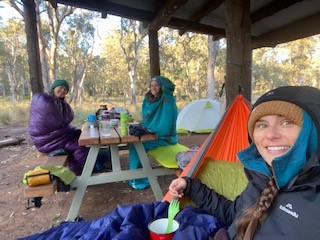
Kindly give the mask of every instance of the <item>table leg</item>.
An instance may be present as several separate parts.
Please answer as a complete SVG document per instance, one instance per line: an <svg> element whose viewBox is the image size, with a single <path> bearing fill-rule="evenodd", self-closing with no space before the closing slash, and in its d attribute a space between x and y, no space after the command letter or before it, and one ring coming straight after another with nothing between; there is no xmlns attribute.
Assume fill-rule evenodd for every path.
<svg viewBox="0 0 320 240"><path fill-rule="evenodd" d="M121 171L120 159L119 154L119 150L117 145L113 144L111 144L110 147L111 154L112 170L114 172Z"/></svg>
<svg viewBox="0 0 320 240"><path fill-rule="evenodd" d="M133 143L138 155L143 168L144 169L149 181L155 197L157 201L161 201L163 199L163 195L162 191L151 166L148 156L142 143L140 142L135 142Z"/></svg>
<svg viewBox="0 0 320 240"><path fill-rule="evenodd" d="M88 179L89 179L91 175L98 155L100 147L99 145L93 145L95 146L91 146L89 151L83 171L81 176L77 177L71 185L71 187L75 187L77 188L67 217L67 220L72 220L72 221L77 217L84 195L87 187Z"/></svg>

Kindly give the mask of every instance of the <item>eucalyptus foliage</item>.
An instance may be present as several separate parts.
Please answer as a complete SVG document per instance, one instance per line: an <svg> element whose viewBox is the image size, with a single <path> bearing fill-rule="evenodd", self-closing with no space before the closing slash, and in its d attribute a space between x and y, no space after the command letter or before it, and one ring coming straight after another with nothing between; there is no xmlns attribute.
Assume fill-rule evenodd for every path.
<svg viewBox="0 0 320 240"><path fill-rule="evenodd" d="M41 14L42 22L42 35L48 46L47 51L56 41L58 50L54 56L56 64L52 64L52 59L46 63L50 66L55 66L54 75L59 78L63 78L71 82L72 90L69 95L74 104L82 105L86 102L93 102L97 105L102 102L114 103L126 105L135 97L137 102L141 102L144 95L148 90L150 80L149 69L149 50L147 30L142 23L125 19L116 27L108 26L113 21L108 18L101 22L108 27L105 33L100 52L94 52L97 38L97 26L94 21L101 16L89 11L69 9L59 5L56 13L48 5L48 1L39 1L39 8L42 13L46 11L48 16L55 14L59 17L66 17L57 22L60 24L53 32L50 21ZM311 37L280 45L274 48L262 48L253 51L252 76L252 82L253 94L259 95L272 88L285 85L308 85L320 88L318 79L320 75L320 59L319 49L320 35ZM187 32L180 36L177 30L162 28L158 32L159 40L160 64L161 74L172 80L176 86L175 93L178 101L184 100L189 102L198 98L206 97L207 86L208 36ZM9 98L14 103L23 98L30 97L30 85L28 72L25 36L23 21L16 19L0 24L0 98L4 99ZM214 71L215 87L214 92L216 96L220 93L226 74L226 41L221 38ZM55 39L54 33L59 33L58 38Z"/></svg>

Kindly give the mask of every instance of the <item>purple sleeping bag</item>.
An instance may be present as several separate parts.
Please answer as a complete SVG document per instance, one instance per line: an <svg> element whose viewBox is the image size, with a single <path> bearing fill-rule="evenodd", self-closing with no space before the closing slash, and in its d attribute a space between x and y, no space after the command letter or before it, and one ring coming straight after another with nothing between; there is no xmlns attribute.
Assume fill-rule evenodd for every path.
<svg viewBox="0 0 320 240"><path fill-rule="evenodd" d="M63 149L68 152L70 156L69 163L69 167L75 174L80 175L84 166L88 152L88 148L79 146L78 141L81 131L81 130L70 124L74 117L74 114L72 109L68 103L62 99L57 98L45 93L38 93L33 96L30 109L29 133L33 143L40 152L48 153L57 149Z"/></svg>

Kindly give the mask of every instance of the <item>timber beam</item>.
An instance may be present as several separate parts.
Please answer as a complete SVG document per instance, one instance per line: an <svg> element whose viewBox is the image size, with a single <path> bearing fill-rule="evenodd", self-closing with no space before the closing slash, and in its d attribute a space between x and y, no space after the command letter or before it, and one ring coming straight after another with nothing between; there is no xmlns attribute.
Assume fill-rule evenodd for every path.
<svg viewBox="0 0 320 240"><path fill-rule="evenodd" d="M251 24L253 24L263 19L273 15L280 11L290 7L291 6L299 2L301 2L304 0L284 0L278 1L280 0L276 0L255 12L251 15Z"/></svg>
<svg viewBox="0 0 320 240"><path fill-rule="evenodd" d="M201 20L202 19L208 15L220 6L226 0L218 0L214 1L210 1L206 4L196 13L192 16L191 17L189 20L193 22L200 22ZM186 31L186 29L181 29L179 32L180 35L183 35Z"/></svg>
<svg viewBox="0 0 320 240"><path fill-rule="evenodd" d="M157 31L163 26L167 24L178 9L182 7L187 1L188 0L175 0L173 1L167 1L167 3L162 7L157 15L153 20L150 25L150 29Z"/></svg>
<svg viewBox="0 0 320 240"><path fill-rule="evenodd" d="M255 49L263 47L274 47L279 44L291 41L298 39L309 37L313 35L318 34L319 30L316 26L318 26L320 21L320 13L318 13L313 15L292 23L279 28L273 31L263 35L256 37L252 38L252 49ZM296 30L299 29L299 31Z"/></svg>

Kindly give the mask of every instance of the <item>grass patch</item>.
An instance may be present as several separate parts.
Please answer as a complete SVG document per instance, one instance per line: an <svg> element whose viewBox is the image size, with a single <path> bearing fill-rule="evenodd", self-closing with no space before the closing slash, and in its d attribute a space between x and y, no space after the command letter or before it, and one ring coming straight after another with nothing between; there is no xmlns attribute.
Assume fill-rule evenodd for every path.
<svg viewBox="0 0 320 240"><path fill-rule="evenodd" d="M27 125L29 121L30 111L30 100L26 100L18 102L14 107L10 101L6 100L0 100L0 126L7 125ZM74 112L74 117L73 124L80 128L84 124L86 120L88 115L96 112L100 107L98 102L93 99L79 105L75 109L72 105ZM135 121L140 122L141 120L141 110L142 102L138 102L137 105L132 105L128 104L125 106L122 101L112 101L112 103L107 103L108 110L115 106L120 106L124 107L128 109ZM185 102L178 102L177 104L179 111L188 103Z"/></svg>
<svg viewBox="0 0 320 240"><path fill-rule="evenodd" d="M2 100L0 106L0 126L3 125L25 125L27 124L29 120L30 108L30 103L29 101L25 101L19 102L14 106L12 105L10 101L6 101Z"/></svg>

